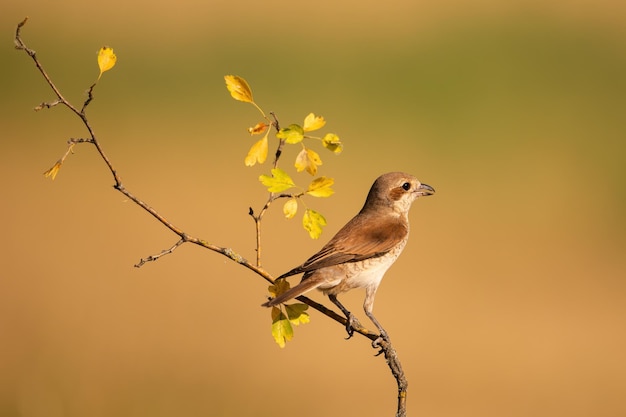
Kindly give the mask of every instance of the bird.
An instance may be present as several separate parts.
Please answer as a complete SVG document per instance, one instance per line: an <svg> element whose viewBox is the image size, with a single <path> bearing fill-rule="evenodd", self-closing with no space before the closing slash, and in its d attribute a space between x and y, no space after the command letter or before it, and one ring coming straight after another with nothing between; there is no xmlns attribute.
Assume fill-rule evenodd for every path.
<svg viewBox="0 0 626 417"><path fill-rule="evenodd" d="M372 344L376 347L381 340L389 341L388 335L373 313L375 295L384 275L402 252L408 240L409 232L409 222L408 215L411 205L417 198L434 194L434 188L417 180L413 175L401 172L390 172L379 176L374 182L370 189L362 209L344 226L316 253L303 263L278 277L280 279L303 273L299 284L263 304L264 307L271 307L284 303L313 289L321 290L346 316L346 329L349 340L354 332L354 326L360 325L357 318L336 298L339 294L358 288L365 288L364 312L381 334Z"/></svg>

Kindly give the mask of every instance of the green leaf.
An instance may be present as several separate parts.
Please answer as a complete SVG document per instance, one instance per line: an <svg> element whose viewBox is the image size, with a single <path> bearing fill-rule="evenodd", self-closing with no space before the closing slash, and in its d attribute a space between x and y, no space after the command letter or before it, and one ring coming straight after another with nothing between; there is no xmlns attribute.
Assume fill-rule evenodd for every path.
<svg viewBox="0 0 626 417"><path fill-rule="evenodd" d="M327 223L325 218L319 213L311 209L307 209L303 217L303 225L304 229L308 231L311 238L315 239L319 238L322 232L322 227L326 226Z"/></svg>
<svg viewBox="0 0 626 417"><path fill-rule="evenodd" d="M271 332L277 344L282 348L284 348L286 342L293 338L293 328L290 321L280 309L275 306L271 310L272 321L272 325Z"/></svg>
<svg viewBox="0 0 626 417"><path fill-rule="evenodd" d="M308 194L315 197L327 197L331 196L334 192L331 187L334 183L334 179L326 177L319 177L312 181L309 186L306 192Z"/></svg>
<svg viewBox="0 0 626 417"><path fill-rule="evenodd" d="M259 178L260 182L265 186L268 187L268 191L273 193L276 192L281 192L286 190L295 186L295 184L291 178L286 172L279 168L275 168L271 170L272 176L262 175Z"/></svg>
<svg viewBox="0 0 626 417"><path fill-rule="evenodd" d="M276 135L279 139L283 139L289 144L293 144L298 143L303 140L304 136L304 131L302 127L296 124L291 124L286 128L282 128L278 131Z"/></svg>
<svg viewBox="0 0 626 417"><path fill-rule="evenodd" d="M298 203L296 198L289 198L283 207L283 212L286 218L289 219L293 218L296 215L298 207Z"/></svg>
<svg viewBox="0 0 626 417"><path fill-rule="evenodd" d="M342 153L343 146L339 139L338 135L331 133L327 133L322 140L323 146L336 154Z"/></svg>
<svg viewBox="0 0 626 417"><path fill-rule="evenodd" d="M301 303L294 303L296 304L285 305L285 309L289 320L293 325L305 324L310 322L310 316L305 312L309 306L305 304Z"/></svg>

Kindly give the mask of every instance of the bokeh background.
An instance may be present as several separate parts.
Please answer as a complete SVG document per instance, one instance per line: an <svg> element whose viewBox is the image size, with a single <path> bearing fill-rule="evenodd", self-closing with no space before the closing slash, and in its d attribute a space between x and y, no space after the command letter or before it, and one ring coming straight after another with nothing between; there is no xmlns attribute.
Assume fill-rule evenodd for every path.
<svg viewBox="0 0 626 417"><path fill-rule="evenodd" d="M343 328L316 313L283 350L271 338L269 311L259 307L267 295L265 281L220 255L188 245L140 270L132 267L140 259L172 245L177 238L113 189L111 176L90 146L77 146L54 182L41 175L64 153L67 138L86 136L78 119L61 107L34 113L33 106L54 97L26 54L13 50L15 24L30 15L22 35L67 97L78 106L97 74L96 51L104 44L115 47L119 64L102 78L87 112L100 140L128 188L184 230L254 259L254 231L247 207L260 208L267 195L256 179L268 166L245 167L242 160L253 141L245 130L260 120L252 106L232 100L224 87L223 74L240 74L251 83L257 103L287 123L299 122L311 111L326 117L328 131L338 133L346 146L340 157L323 152L320 173L336 178L334 197L307 201L330 222L319 242L310 240L297 221L283 220L279 205L272 208L264 223L263 266L276 275L302 262L357 212L373 179L385 171L407 170L438 190L435 196L416 202L411 213L412 237L402 257L388 273L377 295L376 315L390 332L409 380L409 412L416 416L626 416L626 144L626 3L611 0L483 1L292 2L109 1L104 3L27 0L2 4L0 55L0 174L2 233L0 252L0 416L85 416L265 416L293 413L303 416L393 416L397 389L385 363L361 336L345 342ZM361 316L362 291L344 296L344 303ZM285 153L285 167L295 155L294 147Z"/></svg>

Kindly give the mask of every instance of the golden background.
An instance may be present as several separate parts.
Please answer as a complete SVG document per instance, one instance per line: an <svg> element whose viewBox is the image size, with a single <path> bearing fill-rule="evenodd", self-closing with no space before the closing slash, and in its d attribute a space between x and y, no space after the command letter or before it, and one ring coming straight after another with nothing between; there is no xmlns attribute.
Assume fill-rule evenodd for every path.
<svg viewBox="0 0 626 417"><path fill-rule="evenodd" d="M23 36L70 101L79 106L97 74L96 52L103 44L115 48L119 64L102 78L87 112L101 142L128 188L186 231L254 259L254 233L247 207L260 208L267 197L257 178L268 166L245 167L242 160L253 141L244 130L260 120L252 106L232 100L224 87L223 74L237 74L249 80L258 103L286 123L299 123L311 111L328 120L324 131L339 134L346 148L338 158L320 149L324 163L319 172L337 179L332 198L306 201L330 222L320 240L311 242L297 220L285 221L277 204L264 222L264 267L276 276L304 261L358 211L375 176L391 170L409 171L437 190L436 195L413 205L411 242L379 288L375 312L392 337L409 380L409 414L416 416L626 416L626 218L626 6L620 1L492 1L288 2L112 1L99 3L24 1L2 5L0 87L2 226L0 289L0 416L147 416L394 415L397 389L383 358L375 358L366 338L344 341L344 329L315 312L284 350L271 339L269 311L259 307L267 295L265 281L220 255L190 245L138 270L134 263L173 244L177 238L112 188L113 180L91 146L77 146L54 182L41 175L64 153L67 138L86 136L80 121L61 106L36 113L31 108L54 97L26 54L13 50L14 25L29 15ZM342 299L361 319L363 292L355 291ZM288 149L282 166L289 166L297 148Z"/></svg>

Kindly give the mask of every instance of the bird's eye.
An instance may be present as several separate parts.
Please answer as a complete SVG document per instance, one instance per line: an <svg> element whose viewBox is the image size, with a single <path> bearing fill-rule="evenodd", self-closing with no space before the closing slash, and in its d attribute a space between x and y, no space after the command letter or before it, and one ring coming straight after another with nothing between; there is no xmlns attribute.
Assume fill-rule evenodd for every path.
<svg viewBox="0 0 626 417"><path fill-rule="evenodd" d="M406 182L402 184L402 188L406 191L407 191L411 188L411 184L408 182Z"/></svg>

